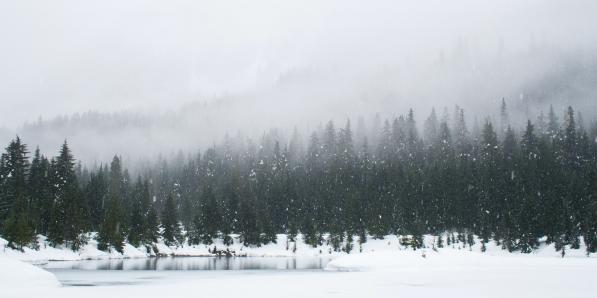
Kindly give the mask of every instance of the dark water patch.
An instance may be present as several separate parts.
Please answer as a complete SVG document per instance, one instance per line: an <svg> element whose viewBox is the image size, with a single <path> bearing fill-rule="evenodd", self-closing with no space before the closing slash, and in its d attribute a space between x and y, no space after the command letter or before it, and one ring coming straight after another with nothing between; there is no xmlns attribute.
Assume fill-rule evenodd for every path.
<svg viewBox="0 0 597 298"><path fill-rule="evenodd" d="M331 259L330 257L157 257L159 258L136 259L89 260L50 262L39 266L50 271L57 270L117 270L121 271L132 270L152 270L156 271L167 270L279 270L319 270L324 268Z"/></svg>
<svg viewBox="0 0 597 298"><path fill-rule="evenodd" d="M39 266L53 273L65 287L121 286L131 286L147 284L166 283L187 279L195 280L204 279L211 279L221 277L230 277L234 275L242 276L258 274L302 274L306 272L323 272L323 269L331 259L331 257L199 257L159 257L145 259L104 260L60 261L48 262Z"/></svg>

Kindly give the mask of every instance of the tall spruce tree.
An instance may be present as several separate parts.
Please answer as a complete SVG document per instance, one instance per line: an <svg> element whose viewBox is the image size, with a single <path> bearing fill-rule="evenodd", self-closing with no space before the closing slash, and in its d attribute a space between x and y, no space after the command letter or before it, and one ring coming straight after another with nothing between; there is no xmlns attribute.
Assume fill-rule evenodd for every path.
<svg viewBox="0 0 597 298"><path fill-rule="evenodd" d="M131 220L130 227L128 235L128 242L134 246L138 246L144 242L144 238L148 224L147 219L147 214L149 210L149 203L145 194L144 185L141 180L141 177L138 177L134 190L134 194L132 199L131 216L130 215Z"/></svg>
<svg viewBox="0 0 597 298"><path fill-rule="evenodd" d="M6 152L1 155L0 160L0 222L2 222L9 216L10 212L18 197L24 198L26 204L29 199L27 195L27 176L29 169L28 153L27 146L21 142L21 140L18 136L13 140L12 140L6 148Z"/></svg>
<svg viewBox="0 0 597 298"><path fill-rule="evenodd" d="M123 251L126 232L124 228L124 212L122 204L122 194L123 186L122 168L119 156L114 156L110 166L108 200L102 223L98 235L98 249L103 250L108 250L112 247L119 252Z"/></svg>
<svg viewBox="0 0 597 298"><path fill-rule="evenodd" d="M85 202L81 193L75 170L75 160L66 141L62 145L59 155L56 159L56 164L54 170L54 195L56 201L61 201L61 206L64 206L63 240L75 250L87 241L82 234L85 230L86 226L85 217L86 211L87 213Z"/></svg>
<svg viewBox="0 0 597 298"><path fill-rule="evenodd" d="M86 242L85 236L82 234L86 229L87 224L85 220L86 208L87 207L81 193L75 170L75 161L66 141L62 145L59 155L51 160L49 180L52 187L51 191L53 199L53 204L51 208L50 221L48 228L48 239L52 245L56 245L65 244L75 250Z"/></svg>
<svg viewBox="0 0 597 298"><path fill-rule="evenodd" d="M33 159L31 163L27 184L28 186L28 192L30 199L30 216L34 223L36 233L42 234L46 235L50 217L53 200L51 186L48 177L50 172L48 159L41 154L38 147L35 151Z"/></svg>
<svg viewBox="0 0 597 298"><path fill-rule="evenodd" d="M12 140L6 148L6 152L0 158L0 233L8 242L8 246L20 249L24 246L33 245L35 238L35 234L34 223L32 222L30 200L27 187L27 178L29 167L27 146L21 142L20 138L16 136L16 139Z"/></svg>
<svg viewBox="0 0 597 298"><path fill-rule="evenodd" d="M593 169L589 176L589 190L587 206L586 207L584 220L583 224L584 228L583 237L586 248L587 254L593 253L597 252L597 171Z"/></svg>
<svg viewBox="0 0 597 298"><path fill-rule="evenodd" d="M178 218L177 209L174 200L172 196L168 196L168 198L165 203L164 209L162 213L161 221L162 231L162 237L165 244L169 246L174 245L178 246L183 244L183 236L181 230L180 224Z"/></svg>
<svg viewBox="0 0 597 298"><path fill-rule="evenodd" d="M497 136L492 124L488 119L484 126L482 136L481 156L483 165L481 171L481 191L479 194L479 234L485 243L487 243L496 225L496 221L499 219L498 214L498 206L496 206L496 201L499 200L497 185L498 181L500 148L498 146Z"/></svg>
<svg viewBox="0 0 597 298"><path fill-rule="evenodd" d="M91 229L94 231L99 231L105 216L105 210L107 209L109 201L108 198L109 183L108 178L108 170L102 165L97 171L90 174L89 180L85 186L84 191L88 204L88 213Z"/></svg>

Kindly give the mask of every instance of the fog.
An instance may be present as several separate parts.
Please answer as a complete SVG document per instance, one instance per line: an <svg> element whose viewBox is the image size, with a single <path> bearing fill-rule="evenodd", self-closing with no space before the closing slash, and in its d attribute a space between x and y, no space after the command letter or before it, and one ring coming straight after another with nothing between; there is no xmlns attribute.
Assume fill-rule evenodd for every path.
<svg viewBox="0 0 597 298"><path fill-rule="evenodd" d="M68 139L77 157L89 162L106 160L115 153L138 157L147 157L179 150L195 151L220 141L226 133L258 136L275 127L288 133L295 127L306 132L331 119L343 123L348 118L371 117L377 113L390 118L414 108L420 124L433 108L460 106L466 109L469 121L497 113L502 98L506 98L518 122L535 116L552 103L558 112L570 103L587 115L597 115L597 2L588 0L476 1L472 0L368 1L44 1L20 0L0 2L0 141L5 143L17 133L31 146L39 145L44 152L54 154L64 139Z"/></svg>

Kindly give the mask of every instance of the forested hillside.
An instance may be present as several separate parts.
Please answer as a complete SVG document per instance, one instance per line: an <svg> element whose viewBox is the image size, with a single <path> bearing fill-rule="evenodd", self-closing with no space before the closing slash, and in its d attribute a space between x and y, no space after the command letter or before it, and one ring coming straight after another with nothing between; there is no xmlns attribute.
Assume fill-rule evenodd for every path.
<svg viewBox="0 0 597 298"><path fill-rule="evenodd" d="M46 235L52 245L67 245L76 251L86 240L86 232L96 231L101 250L115 249L121 251L125 240L136 246L150 246L161 237L169 245L210 243L217 237L231 244L231 234L239 234L244 245L259 245L275 241L277 233L287 233L292 238L301 233L308 244L316 246L326 240L337 250L350 251L355 236L412 235L411 247L420 248L423 234L437 235L439 247L454 239L445 236L447 232L457 232L471 242L477 234L484 244L493 239L510 251L530 252L538 246L541 239L561 249L566 245L577 249L584 240L588 253L597 251L597 121L586 121L570 107L562 114L552 110L522 127L511 127L506 104L503 100L499 120L486 118L469 127L463 109L457 108L453 113L432 111L419 131L412 109L405 115L389 119L376 118L370 123L361 120L338 124L331 121L311 133L295 131L288 140L272 130L257 141L241 137L229 137L201 153L173 156L146 164L133 178L117 154L110 163L93 168L78 164L66 141L57 157L46 157L16 137L7 147L0 160L0 234L15 248L32 245L36 234Z"/></svg>

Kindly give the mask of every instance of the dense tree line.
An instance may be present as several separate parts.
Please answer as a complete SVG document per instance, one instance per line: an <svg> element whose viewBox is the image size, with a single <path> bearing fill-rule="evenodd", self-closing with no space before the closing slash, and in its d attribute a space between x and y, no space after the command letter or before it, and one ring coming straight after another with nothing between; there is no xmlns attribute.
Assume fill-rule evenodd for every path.
<svg viewBox="0 0 597 298"><path fill-rule="evenodd" d="M169 245L212 243L213 239L222 238L227 245L232 242L231 234L239 234L244 245L259 245L276 241L276 233L288 233L293 240L300 232L308 244L315 246L327 240L335 249L351 251L354 235L364 242L368 234L381 238L388 234L411 235L410 246L421 247L423 234L437 234L438 247L453 240L445 232L458 232L461 241L472 245L477 234L483 245L492 239L510 251L529 252L538 247L541 238L561 250L566 246L578 249L583 239L588 253L597 251L597 124L586 125L570 106L560 121L553 109L517 130L511 127L505 101L498 122L487 119L469 129L462 108L438 117L434 109L419 131L412 109L407 115L383 120L377 117L367 130L364 121L359 119L355 133L349 120L339 129L332 120L305 139L296 130L286 143L275 131L265 134L259 143L240 137L226 137L223 143L194 156L164 159L139 171L139 177L133 180L117 155L109 165L90 170L76 164L66 141L56 157L49 159L36 150L31 159L27 147L18 137L9 144L0 160L0 232L13 248L32 245L36 234L45 235L52 245L67 245L75 249L85 243L87 232L96 231L100 249L114 248L121 252L125 242L149 247L161 237Z"/></svg>

